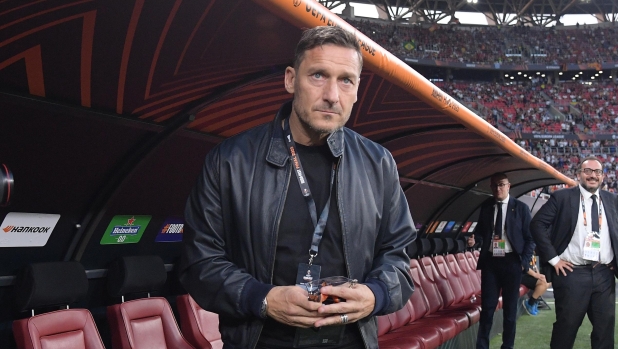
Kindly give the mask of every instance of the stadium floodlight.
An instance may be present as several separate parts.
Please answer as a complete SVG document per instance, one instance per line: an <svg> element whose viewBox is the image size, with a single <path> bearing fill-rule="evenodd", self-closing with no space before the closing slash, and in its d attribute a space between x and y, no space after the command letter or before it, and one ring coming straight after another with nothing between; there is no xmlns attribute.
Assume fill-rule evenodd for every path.
<svg viewBox="0 0 618 349"><path fill-rule="evenodd" d="M600 75L597 73L596 72L595 77L598 77Z"/></svg>
<svg viewBox="0 0 618 349"><path fill-rule="evenodd" d="M545 74L542 74L541 77L545 77Z"/></svg>
<svg viewBox="0 0 618 349"><path fill-rule="evenodd" d="M573 77L572 80L575 80L576 78L577 77Z"/></svg>
<svg viewBox="0 0 618 349"><path fill-rule="evenodd" d="M514 76L511 76L510 79L514 79Z"/></svg>
<svg viewBox="0 0 618 349"><path fill-rule="evenodd" d="M536 72L536 75L540 75L540 72Z"/></svg>
<svg viewBox="0 0 618 349"><path fill-rule="evenodd" d="M559 72L559 75L563 75L563 72Z"/></svg>
<svg viewBox="0 0 618 349"><path fill-rule="evenodd" d="M603 73L603 72L602 70L597 73L601 74Z"/></svg>
<svg viewBox="0 0 618 349"><path fill-rule="evenodd" d="M575 78L579 77L579 74L577 74L574 76Z"/></svg>
<svg viewBox="0 0 618 349"><path fill-rule="evenodd" d="M522 75L525 77L527 77L527 74Z"/></svg>
<svg viewBox="0 0 618 349"><path fill-rule="evenodd" d="M506 77L507 77L510 75L508 74L503 75Z"/></svg>
<svg viewBox="0 0 618 349"><path fill-rule="evenodd" d="M518 71L518 75L521 75L522 74L521 70L519 73Z"/></svg>
<svg viewBox="0 0 618 349"><path fill-rule="evenodd" d="M590 78L593 80L596 78L593 76Z"/></svg>
<svg viewBox="0 0 618 349"><path fill-rule="evenodd" d="M532 79L532 76L529 76L529 79Z"/></svg>
<svg viewBox="0 0 618 349"><path fill-rule="evenodd" d="M580 75L584 73L580 71L579 73Z"/></svg>

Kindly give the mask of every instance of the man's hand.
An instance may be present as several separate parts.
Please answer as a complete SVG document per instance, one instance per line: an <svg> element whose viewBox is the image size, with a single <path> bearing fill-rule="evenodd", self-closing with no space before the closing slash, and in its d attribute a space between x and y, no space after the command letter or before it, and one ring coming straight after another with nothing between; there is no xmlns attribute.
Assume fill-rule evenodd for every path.
<svg viewBox="0 0 618 349"><path fill-rule="evenodd" d="M573 264L571 263L560 259L556 265L555 264L554 268L556 272L556 275L560 275L560 271L565 276L567 276L566 270L568 270L573 273L573 268L572 270Z"/></svg>
<svg viewBox="0 0 618 349"><path fill-rule="evenodd" d="M475 244L475 242L474 235L470 235L472 236L468 237L467 242L469 247L473 247Z"/></svg>
<svg viewBox="0 0 618 349"><path fill-rule="evenodd" d="M330 296L336 296L347 301L325 305L321 305L318 310L319 314L324 317L314 323L315 328L330 325L338 325L342 324L341 314L346 314L348 319L348 323L354 322L367 316L373 311L375 304L375 296L369 287L362 284L358 284L352 287L342 286L332 287L334 286L325 286L321 288L321 293Z"/></svg>
<svg viewBox="0 0 618 349"><path fill-rule="evenodd" d="M308 328L313 326L315 322L324 317L324 315L320 315L317 311L323 304L309 301L307 291L298 286L277 286L270 290L266 297L268 305L267 315L277 321L291 326Z"/></svg>

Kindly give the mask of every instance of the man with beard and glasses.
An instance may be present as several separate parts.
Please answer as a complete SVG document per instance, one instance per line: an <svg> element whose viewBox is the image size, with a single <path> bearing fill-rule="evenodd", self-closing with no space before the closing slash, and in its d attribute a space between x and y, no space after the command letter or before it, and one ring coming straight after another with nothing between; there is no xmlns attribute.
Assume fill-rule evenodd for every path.
<svg viewBox="0 0 618 349"><path fill-rule="evenodd" d="M609 349L614 347L615 303L615 284L614 273L616 269L615 257L618 253L618 220L616 214L616 206L618 202L616 195L600 189L603 179L603 168L601 162L595 157L587 157L582 161L577 173L579 186L554 192L548 201L537 213L531 222L531 230L545 274L553 286L556 310L556 321L553 326L550 348L555 349L572 349L579 328L586 313L592 325L591 349Z"/></svg>
<svg viewBox="0 0 618 349"><path fill-rule="evenodd" d="M344 127L356 101L362 67L362 54L354 34L337 27L318 27L304 32L297 46L294 65L285 69L284 86L294 98L282 106L273 121L221 142L207 155L203 171L187 202L180 280L196 302L205 309L219 314L221 336L226 348L378 348L376 316L395 312L406 304L413 291L406 248L417 236L392 155L383 147ZM328 304L308 300L308 292L301 286L308 281L332 276L342 276L354 281L343 287L324 286L321 294L339 302Z"/></svg>

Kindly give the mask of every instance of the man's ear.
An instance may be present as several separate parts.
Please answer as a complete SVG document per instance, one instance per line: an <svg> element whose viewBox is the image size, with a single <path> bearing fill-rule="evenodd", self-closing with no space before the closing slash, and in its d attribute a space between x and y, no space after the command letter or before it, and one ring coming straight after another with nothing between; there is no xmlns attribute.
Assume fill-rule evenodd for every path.
<svg viewBox="0 0 618 349"><path fill-rule="evenodd" d="M285 88L288 93L293 94L294 92L294 87L295 77L296 73L294 68L288 66L285 71L285 75L284 82Z"/></svg>

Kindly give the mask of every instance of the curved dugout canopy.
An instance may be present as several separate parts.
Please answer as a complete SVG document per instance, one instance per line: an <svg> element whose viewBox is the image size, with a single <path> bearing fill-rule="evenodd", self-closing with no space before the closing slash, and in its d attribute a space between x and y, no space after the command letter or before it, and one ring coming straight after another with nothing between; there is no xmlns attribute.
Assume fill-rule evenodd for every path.
<svg viewBox="0 0 618 349"><path fill-rule="evenodd" d="M292 97L284 91L283 72L290 63L303 26L338 25L354 30L319 4L311 0L252 1L248 0L168 1L59 1L0 2L0 129L0 163L8 164L16 180L12 205L0 209L0 219L10 212L54 213L61 216L45 247L2 249L0 275L10 275L21 266L8 262L18 260L30 262L70 259L81 261L87 269L100 267L119 255L154 253L162 255L166 261L177 257L179 245L154 243L155 237L169 217L182 218L187 196L203 164L204 155L220 140L271 120L281 104ZM415 221L426 226L437 220L466 221L490 194L488 183L492 172L503 171L509 175L515 197L535 188L569 180L528 153L358 32L364 50L365 64L357 102L347 126L390 149L398 164L401 180ZM140 243L104 248L99 241L115 215L148 215L152 217Z"/></svg>

